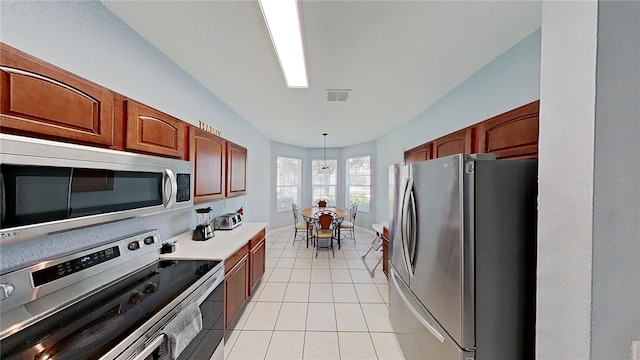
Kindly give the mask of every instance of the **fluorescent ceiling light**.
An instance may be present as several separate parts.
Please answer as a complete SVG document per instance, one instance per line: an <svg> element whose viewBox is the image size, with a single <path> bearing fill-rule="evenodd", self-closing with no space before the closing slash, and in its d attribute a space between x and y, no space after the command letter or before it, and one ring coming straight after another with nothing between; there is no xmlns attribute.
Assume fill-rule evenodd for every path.
<svg viewBox="0 0 640 360"><path fill-rule="evenodd" d="M289 87L308 87L308 83L302 38L302 33L297 4L297 0L259 0L260 7L262 12L282 69L286 82Z"/></svg>

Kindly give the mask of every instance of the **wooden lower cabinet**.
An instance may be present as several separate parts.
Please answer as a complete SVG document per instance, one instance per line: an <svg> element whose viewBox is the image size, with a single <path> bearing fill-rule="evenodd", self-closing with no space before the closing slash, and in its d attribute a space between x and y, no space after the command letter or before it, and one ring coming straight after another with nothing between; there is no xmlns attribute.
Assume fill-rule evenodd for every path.
<svg viewBox="0 0 640 360"><path fill-rule="evenodd" d="M250 274L249 292L251 295L265 272L266 246L265 230L263 229L260 233L253 238L250 243L251 248L249 252Z"/></svg>
<svg viewBox="0 0 640 360"><path fill-rule="evenodd" d="M388 278L389 272L388 265L389 259L389 231L387 227L383 227L382 242L382 268L384 273Z"/></svg>
<svg viewBox="0 0 640 360"><path fill-rule="evenodd" d="M244 246L225 261L225 269L230 268L230 270L225 270L225 278L224 282L225 290L225 299L224 303L225 311L225 331L236 321L240 314L240 311L247 300L249 296L249 261L248 246ZM230 262L231 267L226 266Z"/></svg>

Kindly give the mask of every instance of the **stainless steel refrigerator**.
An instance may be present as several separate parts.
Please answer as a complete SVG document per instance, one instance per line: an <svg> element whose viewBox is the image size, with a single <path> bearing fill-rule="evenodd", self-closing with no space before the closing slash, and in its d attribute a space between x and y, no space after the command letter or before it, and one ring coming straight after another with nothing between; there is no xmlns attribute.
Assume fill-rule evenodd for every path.
<svg viewBox="0 0 640 360"><path fill-rule="evenodd" d="M535 284L537 201L537 160L496 160L492 154L459 154L405 166L399 165L392 166L389 173L390 195L390 299L389 314L392 326L407 359L434 360L456 359L469 360L534 359Z"/></svg>

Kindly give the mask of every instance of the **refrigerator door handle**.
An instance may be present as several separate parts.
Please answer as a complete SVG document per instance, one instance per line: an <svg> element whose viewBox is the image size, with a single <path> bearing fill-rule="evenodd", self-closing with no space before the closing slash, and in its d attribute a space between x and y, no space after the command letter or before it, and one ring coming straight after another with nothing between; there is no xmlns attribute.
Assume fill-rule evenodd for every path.
<svg viewBox="0 0 640 360"><path fill-rule="evenodd" d="M410 197L412 193L413 185L413 179L408 177L403 194L402 204L401 221L401 233L403 253L403 258L405 266L408 272L410 277L413 277L413 269L411 261L409 254L409 238L411 235L409 228L410 225L408 220L409 204L408 197Z"/></svg>
<svg viewBox="0 0 640 360"><path fill-rule="evenodd" d="M436 339L442 343L444 343L445 339L443 335L439 333L435 327L431 324L429 322L411 303L404 293L404 290L400 286L398 282L396 273L392 266L390 268L391 276L393 284L399 296L402 300L405 305L421 324L428 330L429 330Z"/></svg>
<svg viewBox="0 0 640 360"><path fill-rule="evenodd" d="M416 250L417 242L417 215L415 197L413 189L413 186L411 186L409 197L409 204L408 209L410 214L409 218L410 222L408 226L409 232L409 247L408 258L410 267L412 271L410 272L413 274L415 267Z"/></svg>

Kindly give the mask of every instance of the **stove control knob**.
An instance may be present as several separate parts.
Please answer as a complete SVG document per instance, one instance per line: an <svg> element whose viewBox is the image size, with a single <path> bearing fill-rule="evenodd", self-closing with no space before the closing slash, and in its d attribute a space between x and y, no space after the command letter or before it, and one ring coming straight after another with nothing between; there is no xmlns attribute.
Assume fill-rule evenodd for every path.
<svg viewBox="0 0 640 360"><path fill-rule="evenodd" d="M143 240L143 241L145 245L150 245L154 243L155 243L155 238L153 236L149 236L147 237Z"/></svg>
<svg viewBox="0 0 640 360"><path fill-rule="evenodd" d="M139 304L142 300L144 296L143 292L137 291L130 297L129 302L130 304L135 305Z"/></svg>
<svg viewBox="0 0 640 360"><path fill-rule="evenodd" d="M129 248L127 249L134 251L139 249L140 247L140 243L137 241L133 241L129 243L127 247Z"/></svg>
<svg viewBox="0 0 640 360"><path fill-rule="evenodd" d="M158 285L159 284L151 282L153 283L149 283L145 288L144 292L148 294L151 293L155 293L158 289Z"/></svg>
<svg viewBox="0 0 640 360"><path fill-rule="evenodd" d="M15 288L13 285L9 284L0 284L0 300L4 300L10 296L14 292Z"/></svg>

